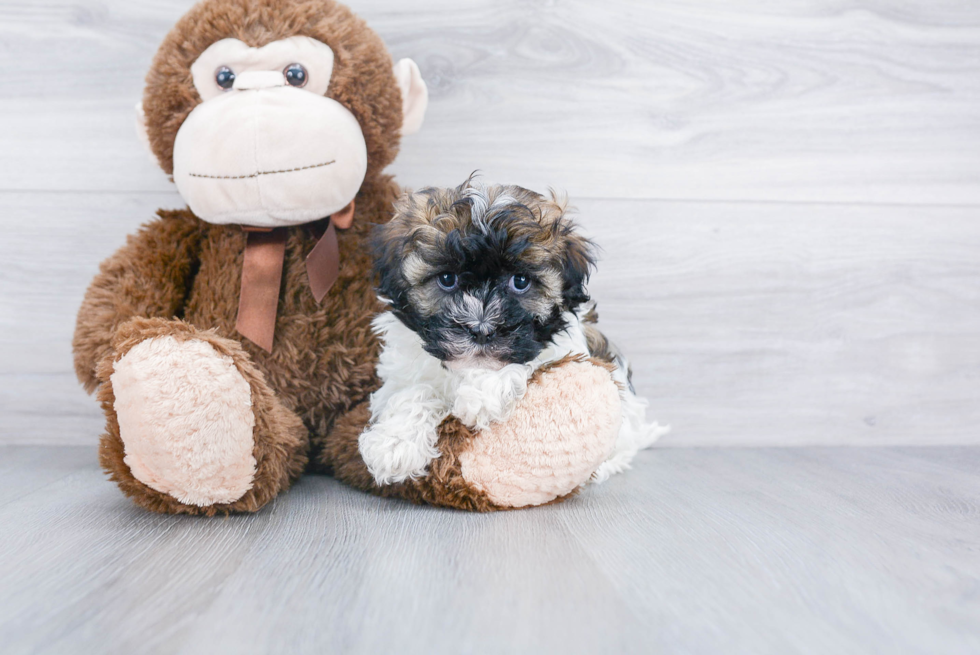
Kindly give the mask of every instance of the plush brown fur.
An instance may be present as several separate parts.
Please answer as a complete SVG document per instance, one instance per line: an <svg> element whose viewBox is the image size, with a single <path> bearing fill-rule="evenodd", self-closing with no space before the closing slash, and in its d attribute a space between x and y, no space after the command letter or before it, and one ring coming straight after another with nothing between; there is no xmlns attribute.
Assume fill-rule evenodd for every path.
<svg viewBox="0 0 980 655"><path fill-rule="evenodd" d="M106 471L135 502L154 511L209 514L233 511L255 511L298 477L310 451L323 452L335 423L379 386L374 370L379 345L369 326L377 309L365 239L373 225L390 219L392 202L402 190L381 172L396 156L402 119L401 98L392 70L392 60L379 37L345 7L329 0L205 0L191 9L164 40L148 74L143 104L149 141L165 172L172 173L173 142L182 122L201 100L194 88L189 66L212 42L232 36L254 47L294 35L309 36L330 45L336 56L328 95L349 109L358 120L366 140L369 160L366 178L358 194L353 228L339 232L340 276L322 303L315 302L309 287L304 259L327 227L325 220L288 229L274 350L271 354L240 338L235 329L245 236L239 226L207 224L187 210L163 211L102 265L81 304L74 340L76 374L90 393L97 387L108 421L99 457ZM229 355L251 387L256 423L254 431L257 472L251 491L234 503L203 508L185 505L138 482L125 464L110 378L115 361L142 339L164 335L205 340L221 353ZM357 466L326 460L344 472ZM357 417L344 423L356 430ZM359 459L356 449L343 456Z"/></svg>
<svg viewBox="0 0 980 655"><path fill-rule="evenodd" d="M388 220L392 200L400 189L386 176L363 185L356 201L356 218L351 229L337 232L342 264L339 278L321 304L310 293L304 259L325 230L325 220L289 229L276 330L276 344L271 354L240 337L235 330L245 236L240 227L206 224L187 210L165 211L128 240L128 244L105 262L89 289L79 313L74 344L76 371L87 388L99 387L99 397L107 416L107 430L102 442L101 461L112 478L140 505L156 511L209 514L231 511L255 511L296 479L311 447L318 453L329 440L335 420L363 402L379 385L374 371L379 344L369 326L378 306L369 272L371 263L363 243L373 224ZM203 508L185 505L136 481L123 461L123 447L112 407L114 400L110 379L113 363L141 339L165 335L205 339L220 352L231 355L252 388L256 423L255 456L259 466L254 489L236 503ZM303 437L296 436L294 425L303 425ZM360 460L355 448L343 455Z"/></svg>

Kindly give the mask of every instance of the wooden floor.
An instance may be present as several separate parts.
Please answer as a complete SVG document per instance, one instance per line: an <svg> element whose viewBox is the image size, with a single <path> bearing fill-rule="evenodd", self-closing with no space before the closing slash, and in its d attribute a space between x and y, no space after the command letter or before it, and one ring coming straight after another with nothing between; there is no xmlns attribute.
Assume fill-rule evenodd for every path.
<svg viewBox="0 0 980 655"><path fill-rule="evenodd" d="M154 515L135 509L98 471L92 449L76 447L5 447L0 462L0 641L4 653L701 653L976 653L980 648L980 449L959 447L921 448L663 449L642 453L634 469L564 504L526 511L481 515L417 507L358 493L328 478L310 476L260 514L215 520Z"/></svg>
<svg viewBox="0 0 980 655"><path fill-rule="evenodd" d="M633 359L636 387L672 432L631 471L560 506L488 516L464 515L369 498L325 478L309 478L258 515L205 521L152 515L135 509L98 471L94 460L103 418L73 377L70 348L75 311L99 263L158 208L184 204L134 135L133 109L155 48L193 0L4 0L0 10L0 355L0 653L344 653L978 653L980 644L980 4L969 0L604 0L421 0L350 0L398 57L414 57L430 87L431 105L422 132L406 139L391 171L406 186L457 184L476 168L490 181L566 189L604 255L591 286L606 330Z"/></svg>

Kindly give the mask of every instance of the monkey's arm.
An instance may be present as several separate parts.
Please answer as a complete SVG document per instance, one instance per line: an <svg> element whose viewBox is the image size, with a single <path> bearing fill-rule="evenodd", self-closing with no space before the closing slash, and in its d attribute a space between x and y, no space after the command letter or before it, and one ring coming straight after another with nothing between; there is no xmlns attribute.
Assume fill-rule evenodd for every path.
<svg viewBox="0 0 980 655"><path fill-rule="evenodd" d="M437 446L440 456L431 462L425 476L379 486L359 453L359 437L371 418L367 400L337 419L320 455L320 464L340 479L360 489L385 496L474 511L490 511L544 504L565 497L583 485L612 450L621 419L619 392L608 365L598 360L570 357L540 368L531 378L526 393L509 417L482 430L469 428L453 415L441 422Z"/></svg>
<svg viewBox="0 0 980 655"><path fill-rule="evenodd" d="M133 317L172 318L181 311L197 261L201 238L201 223L187 211L159 211L159 218L145 225L135 234L129 237L126 244L101 264L100 271L90 284L78 313L73 341L74 361L77 377L90 394L97 387L96 366L111 350L110 342L117 327Z"/></svg>

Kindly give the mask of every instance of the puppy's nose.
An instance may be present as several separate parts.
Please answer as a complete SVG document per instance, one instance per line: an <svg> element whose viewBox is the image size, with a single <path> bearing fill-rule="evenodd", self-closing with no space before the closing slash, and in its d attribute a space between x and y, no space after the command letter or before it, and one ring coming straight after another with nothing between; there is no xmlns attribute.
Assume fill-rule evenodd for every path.
<svg viewBox="0 0 980 655"><path fill-rule="evenodd" d="M495 338L495 331L493 330L486 331L476 328L468 328L468 331L475 342L480 345L484 345Z"/></svg>

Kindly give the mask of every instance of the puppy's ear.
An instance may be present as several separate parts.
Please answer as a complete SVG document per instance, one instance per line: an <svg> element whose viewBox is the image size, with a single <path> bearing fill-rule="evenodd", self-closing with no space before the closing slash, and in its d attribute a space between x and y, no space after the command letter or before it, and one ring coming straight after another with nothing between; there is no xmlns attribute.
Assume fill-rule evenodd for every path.
<svg viewBox="0 0 980 655"><path fill-rule="evenodd" d="M573 225L567 223L565 238L565 243L562 274L563 278L563 300L566 310L574 311L582 304L589 301L589 297L586 291L586 285L597 261L596 246L592 241L575 232Z"/></svg>
<svg viewBox="0 0 980 655"><path fill-rule="evenodd" d="M402 260L407 244L406 236L398 223L392 221L386 224L376 225L372 231L370 241L374 270L378 284L376 290L379 295L391 301L394 306L399 307L403 306L406 299L407 285L402 274Z"/></svg>

